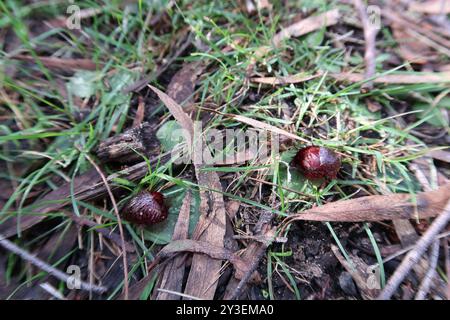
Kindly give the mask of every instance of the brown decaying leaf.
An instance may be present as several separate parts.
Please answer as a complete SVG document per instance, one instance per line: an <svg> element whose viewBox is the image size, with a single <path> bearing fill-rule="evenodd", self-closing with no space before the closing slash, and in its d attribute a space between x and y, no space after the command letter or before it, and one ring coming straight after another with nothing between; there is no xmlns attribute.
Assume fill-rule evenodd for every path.
<svg viewBox="0 0 450 320"><path fill-rule="evenodd" d="M273 39L273 43L277 48L281 43L281 42L288 39L292 37L299 37L324 27L330 26L336 24L339 20L340 14L338 9L333 9L326 12L322 13L318 15L309 17L291 25L285 28L276 34Z"/></svg>
<svg viewBox="0 0 450 320"><path fill-rule="evenodd" d="M39 60L45 67L65 70L68 69L74 70L78 69L87 70L97 70L97 64L89 59L67 59L51 57L38 57ZM23 55L16 55L11 57L11 59L30 62L34 62L36 61L35 57L31 56Z"/></svg>
<svg viewBox="0 0 450 320"><path fill-rule="evenodd" d="M194 125L192 120L184 111L180 105L166 94L160 90L150 85L147 86L154 91L169 110L181 127L189 133L191 137L191 141L192 141L194 130Z"/></svg>
<svg viewBox="0 0 450 320"><path fill-rule="evenodd" d="M445 55L450 56L450 41L445 36L441 36L439 33L443 33L434 28L432 29L428 28L425 24L420 21L412 19L412 18L398 12L400 10L391 9L382 9L382 15L386 17L389 21L394 22L400 25L408 32L410 36L415 38L416 41L419 41L428 46L440 52Z"/></svg>
<svg viewBox="0 0 450 320"><path fill-rule="evenodd" d="M377 195L371 196L367 196L355 199L338 201L330 203L298 213L286 218L285 223L300 220L324 221L356 222L389 220L398 219L412 219L417 217L422 218L434 217L440 214L450 197L450 183L436 190L426 192L418 193L415 198L408 194Z"/></svg>
<svg viewBox="0 0 450 320"><path fill-rule="evenodd" d="M185 265L185 256L177 256L165 265L163 270L160 274L159 279L160 277L158 288L164 289L177 292L181 292L182 288ZM187 239L188 235L190 210L192 197L190 190L188 191L181 207L176 225L175 226L172 241ZM155 289L155 298L158 300L179 300L180 296L175 295L165 292L159 292Z"/></svg>

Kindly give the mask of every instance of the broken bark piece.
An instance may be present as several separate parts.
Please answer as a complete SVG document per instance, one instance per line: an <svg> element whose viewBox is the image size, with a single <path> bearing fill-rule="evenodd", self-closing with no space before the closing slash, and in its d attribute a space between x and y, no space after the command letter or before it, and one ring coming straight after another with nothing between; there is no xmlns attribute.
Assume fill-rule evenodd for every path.
<svg viewBox="0 0 450 320"><path fill-rule="evenodd" d="M112 137L100 143L96 151L97 155L102 162L111 162L128 163L142 159L142 155L146 156L152 153L158 153L156 149L159 147L159 143L156 137L154 129L147 121L138 127L128 130L121 134Z"/></svg>

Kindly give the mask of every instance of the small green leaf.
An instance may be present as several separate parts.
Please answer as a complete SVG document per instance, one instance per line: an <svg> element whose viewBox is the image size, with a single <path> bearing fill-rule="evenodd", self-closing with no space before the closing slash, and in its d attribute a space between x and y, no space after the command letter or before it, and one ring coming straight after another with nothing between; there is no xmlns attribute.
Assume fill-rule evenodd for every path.
<svg viewBox="0 0 450 320"><path fill-rule="evenodd" d="M68 91L72 93L72 94L81 98L87 98L95 94L97 87L97 73L90 71L77 71L70 79L67 85Z"/></svg>
<svg viewBox="0 0 450 320"><path fill-rule="evenodd" d="M184 141L184 137L180 125L174 120L167 122L160 127L156 134L157 137L166 152L167 151L172 150L175 146Z"/></svg>
<svg viewBox="0 0 450 320"><path fill-rule="evenodd" d="M165 191L165 202L169 208L168 218L164 221L144 229L144 238L157 244L166 244L171 241L182 203L185 197L186 189L180 189L179 186L175 186ZM192 198L189 222L189 235L191 235L198 221L200 214L199 205L200 207L200 196L198 191L192 191Z"/></svg>

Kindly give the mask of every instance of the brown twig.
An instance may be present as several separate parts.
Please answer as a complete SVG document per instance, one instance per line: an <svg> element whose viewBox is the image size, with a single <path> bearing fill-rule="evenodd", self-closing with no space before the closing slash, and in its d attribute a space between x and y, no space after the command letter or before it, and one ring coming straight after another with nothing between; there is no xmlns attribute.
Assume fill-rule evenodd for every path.
<svg viewBox="0 0 450 320"><path fill-rule="evenodd" d="M450 265L449 250L448 241L445 237L443 240L443 241L445 264L447 279L449 279L450 275ZM450 300L450 281L447 281L446 292L447 300Z"/></svg>
<svg viewBox="0 0 450 320"><path fill-rule="evenodd" d="M368 79L374 77L376 69L376 63L375 59L376 55L376 37L378 29L369 19L366 6L363 4L362 0L354 0L354 5L360 16L364 32L365 44L365 53L364 57L365 63L365 78ZM371 80L361 85L361 92L365 93L369 91L373 88L373 83Z"/></svg>
<svg viewBox="0 0 450 320"><path fill-rule="evenodd" d="M252 260L250 265L246 271L245 274L240 281L231 295L229 299L232 300L238 299L242 291L245 287L257 268L261 259L262 259L265 254L267 249L271 244L275 236L275 229L270 229L266 234L268 241L262 242Z"/></svg>
<svg viewBox="0 0 450 320"><path fill-rule="evenodd" d="M124 300L128 300L128 290L129 286L128 281L128 273L127 252L126 243L125 241L123 227L118 208L113 194L110 188L107 180L105 176L102 171L96 163L86 154L87 159L94 167L101 177L102 180L113 205L114 211L116 215L117 220L121 239L122 253L123 262L124 278Z"/></svg>
<svg viewBox="0 0 450 320"><path fill-rule="evenodd" d="M390 299L399 286L411 269L419 260L425 251L434 240L435 242L436 235L446 226L450 219L450 201L448 201L443 211L434 221L416 244L415 249L411 250L405 257L400 265L389 280L386 286L378 297L377 300L385 300Z"/></svg>
<svg viewBox="0 0 450 320"><path fill-rule="evenodd" d="M433 244L431 250L429 260L429 267L419 287L419 289L415 297L415 300L424 300L430 289L433 280L436 274L436 268L439 256L439 244L440 240L436 239Z"/></svg>
<svg viewBox="0 0 450 320"><path fill-rule="evenodd" d="M48 264L42 260L19 247L7 239L0 233L0 246L13 253L19 256L23 259L29 262L44 271L58 279L67 283L71 279L69 275L59 270ZM107 288L102 286L92 285L86 282L80 281L80 288L87 291L93 291L101 293L106 292Z"/></svg>

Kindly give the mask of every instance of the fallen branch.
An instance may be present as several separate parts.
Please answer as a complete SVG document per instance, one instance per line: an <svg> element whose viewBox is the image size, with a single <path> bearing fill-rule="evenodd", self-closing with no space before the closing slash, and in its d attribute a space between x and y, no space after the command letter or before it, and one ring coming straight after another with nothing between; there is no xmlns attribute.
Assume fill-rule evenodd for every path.
<svg viewBox="0 0 450 320"><path fill-rule="evenodd" d="M13 253L19 256L23 259L29 262L44 271L58 279L66 283L67 283L72 279L68 274L61 271L48 264L42 260L33 255L6 239L4 235L0 234L0 246ZM92 285L83 281L80 281L80 289L88 291L93 291L101 293L106 292L107 288L102 286Z"/></svg>

